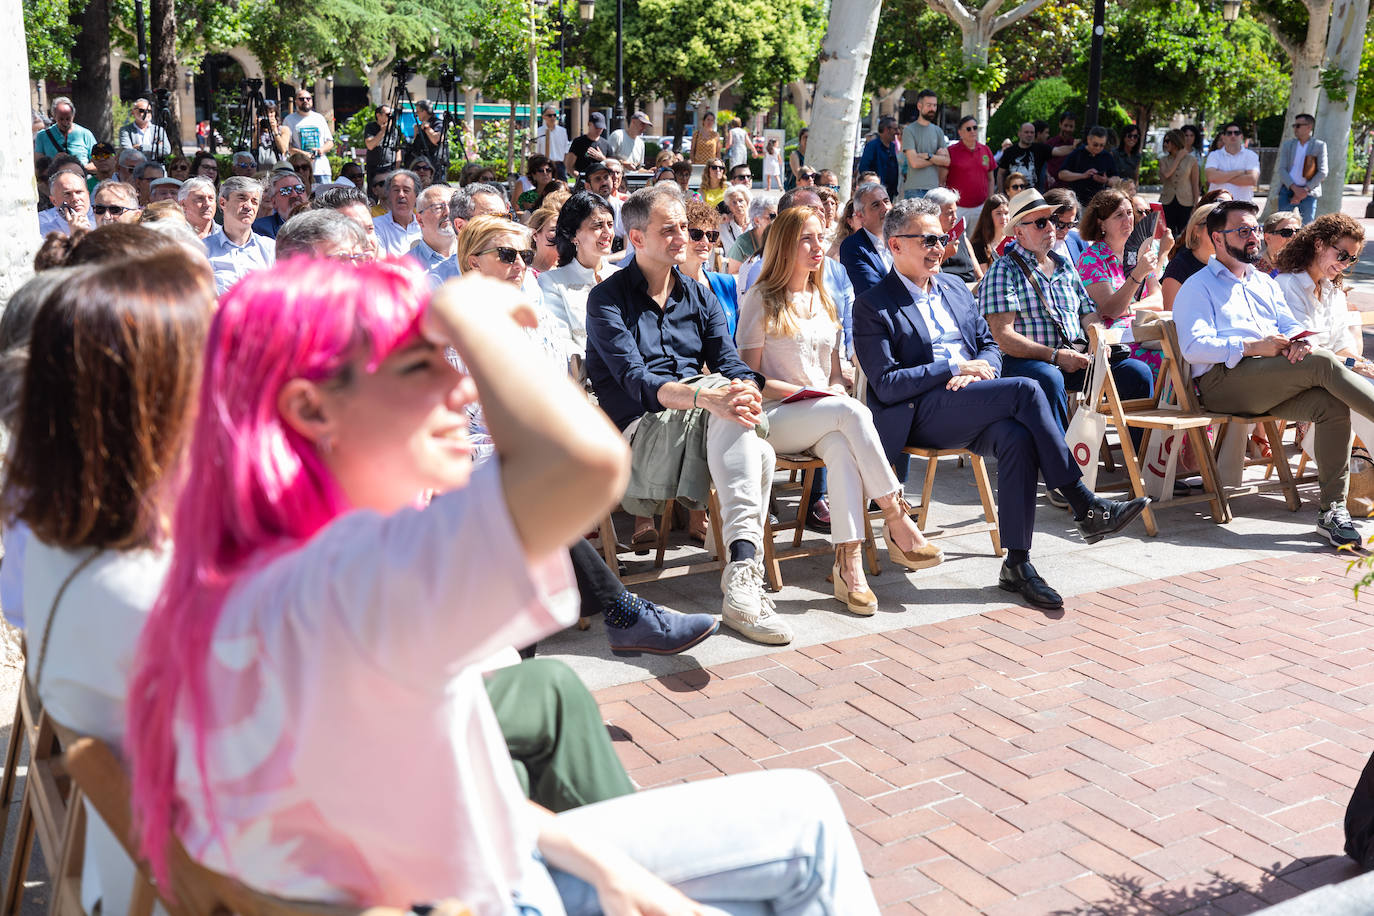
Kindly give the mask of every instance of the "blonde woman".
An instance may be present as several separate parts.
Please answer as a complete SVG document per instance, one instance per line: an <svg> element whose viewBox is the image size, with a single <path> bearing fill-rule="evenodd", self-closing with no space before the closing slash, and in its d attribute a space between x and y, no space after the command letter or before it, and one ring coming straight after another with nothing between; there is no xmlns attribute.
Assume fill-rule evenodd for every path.
<svg viewBox="0 0 1374 916"><path fill-rule="evenodd" d="M900 486L888 464L867 406L846 395L839 361L844 341L836 309L822 282L825 253L821 213L810 207L795 207L780 213L772 225L759 279L742 298L736 336L742 360L767 378L762 391L770 429L769 440L778 454L814 453L825 462L828 472L833 544L837 553L833 569L834 593L855 615L873 615L878 605L864 578L860 551L866 505L871 498L880 505L886 523L884 537L891 560L911 570L931 567L943 561L943 551L927 542L905 511ZM828 391L828 396L782 404L804 388Z"/></svg>

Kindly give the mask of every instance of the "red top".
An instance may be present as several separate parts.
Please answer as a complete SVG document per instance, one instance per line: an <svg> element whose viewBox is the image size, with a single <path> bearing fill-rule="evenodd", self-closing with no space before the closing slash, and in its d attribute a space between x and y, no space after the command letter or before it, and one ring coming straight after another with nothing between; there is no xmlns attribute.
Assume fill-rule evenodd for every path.
<svg viewBox="0 0 1374 916"><path fill-rule="evenodd" d="M993 153L987 145L980 143L971 151L963 142L957 142L948 147L950 162L945 186L960 192L959 207L980 207L989 197L989 184L988 175L997 168Z"/></svg>

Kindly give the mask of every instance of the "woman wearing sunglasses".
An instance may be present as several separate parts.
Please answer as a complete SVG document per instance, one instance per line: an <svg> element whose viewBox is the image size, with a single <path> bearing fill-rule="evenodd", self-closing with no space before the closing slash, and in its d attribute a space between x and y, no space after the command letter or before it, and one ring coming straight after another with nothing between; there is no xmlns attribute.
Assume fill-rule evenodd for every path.
<svg viewBox="0 0 1374 916"><path fill-rule="evenodd" d="M1142 152L1141 130L1136 124L1128 124L1122 131L1120 144L1112 149L1112 157L1115 164L1117 177L1125 181L1138 183Z"/></svg>
<svg viewBox="0 0 1374 916"><path fill-rule="evenodd" d="M970 242L976 260L984 273L998 255L997 248L1009 234L1007 230L1008 204L1009 198L1001 194L993 194L987 200L970 237ZM1019 180L1020 190L1024 190L1027 186L1024 176L1013 174L1006 184L1010 187L1016 187Z"/></svg>
<svg viewBox="0 0 1374 916"><path fill-rule="evenodd" d="M1158 256L1153 245L1148 242L1140 247L1138 262L1127 272L1122 266L1126 241L1135 229L1135 211L1131 198L1116 189L1106 189L1095 194L1084 211L1079 227L1080 235L1088 244L1078 262L1079 275L1089 296L1097 306L1097 314L1108 329L1121 322L1130 323L1134 303L1159 293ZM1161 353L1133 344L1131 356L1148 364L1156 377L1161 365ZM1158 220L1155 238L1162 238L1169 232L1163 220Z"/></svg>
<svg viewBox="0 0 1374 916"><path fill-rule="evenodd" d="M887 460L867 406L846 394L840 363L844 337L834 305L822 282L825 251L820 214L812 207L794 207L779 214L771 226L760 277L741 298L737 341L742 360L767 378L762 391L769 428L769 442L779 454L813 453L825 462L828 476L832 542L835 548L833 575L834 596L856 615L870 616L877 611L877 597L868 589L862 567L861 549L868 500L877 501L886 523L884 537L890 559L913 571L942 563L943 551L927 542L906 511L899 484ZM828 392L828 396L788 403L782 401L806 388Z"/></svg>
<svg viewBox="0 0 1374 916"><path fill-rule="evenodd" d="M1256 269L1266 272L1273 277L1277 277L1280 271L1276 265L1279 254L1302 227L1301 215L1295 210L1274 212L1263 222L1263 246L1261 260L1255 264Z"/></svg>
<svg viewBox="0 0 1374 916"><path fill-rule="evenodd" d="M1000 191L1001 195L1009 200L1017 194L1029 188L1030 185L1025 175L1018 172L1010 172L1004 177Z"/></svg>
<svg viewBox="0 0 1374 916"><path fill-rule="evenodd" d="M726 167L723 161L717 158L709 161L703 171L700 184L700 198L714 208L724 199L725 193L729 186L726 176Z"/></svg>
<svg viewBox="0 0 1374 916"><path fill-rule="evenodd" d="M542 155L537 154L530 157L527 163L526 175L520 179L516 207L522 211L532 211L539 205L547 187L555 180L554 164L550 159Z"/></svg>
<svg viewBox="0 0 1374 916"><path fill-rule="evenodd" d="M1277 281L1282 289L1290 312L1305 328L1314 332L1311 342L1314 346L1329 349L1338 356L1357 361L1350 367L1365 376L1374 377L1374 364L1363 358L1360 333L1352 329L1351 318L1359 314L1349 310L1344 283L1345 274L1358 260L1364 246L1365 234L1359 222L1346 214L1329 214L1320 217L1298 231L1277 256Z"/></svg>
<svg viewBox="0 0 1374 916"><path fill-rule="evenodd" d="M563 205L552 228L558 252L558 267L539 275L539 284L548 312L571 340L573 351L581 355L586 354L586 301L591 288L619 269L609 262L614 238L614 213L604 198L584 189L573 194Z"/></svg>

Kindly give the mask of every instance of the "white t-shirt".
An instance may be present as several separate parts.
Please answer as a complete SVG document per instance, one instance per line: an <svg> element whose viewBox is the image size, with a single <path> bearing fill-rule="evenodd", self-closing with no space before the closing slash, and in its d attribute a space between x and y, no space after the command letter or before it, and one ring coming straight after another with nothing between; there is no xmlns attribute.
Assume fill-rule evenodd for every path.
<svg viewBox="0 0 1374 916"><path fill-rule="evenodd" d="M1307 180L1303 175L1304 162L1310 143L1300 143L1295 140L1293 159L1290 169L1290 177L1292 184L1298 187L1306 187Z"/></svg>
<svg viewBox="0 0 1374 916"><path fill-rule="evenodd" d="M385 255L401 255L409 251L414 242L422 238L422 231L417 218L412 214L411 222L405 226L399 225L389 211L373 219L373 223L378 242Z"/></svg>
<svg viewBox="0 0 1374 916"><path fill-rule="evenodd" d="M294 112L284 118L283 125L291 131L291 144L294 148L309 151L323 148L326 143L333 140L332 132L326 119L318 111L312 111L304 114ZM312 172L317 180L331 181L332 171L326 155L321 155L312 160Z"/></svg>
<svg viewBox="0 0 1374 916"><path fill-rule="evenodd" d="M532 564L525 556L502 494L499 462L489 462L476 470L468 487L436 497L428 507L385 516L359 509L336 519L302 546L269 559L231 588L214 632L208 668L209 726L205 739L209 794L216 802L217 825L208 817L188 722L176 721L177 793L187 815L181 837L191 856L271 894L368 906L458 897L478 915L509 913L512 889L540 867L533 857L536 829L476 665L502 647L528 644L573 622L580 604L565 550Z"/></svg>
<svg viewBox="0 0 1374 916"><path fill-rule="evenodd" d="M624 129L618 129L611 134L609 140L612 147L612 157L626 162L632 169L639 169L644 165L645 145L642 133L635 137L631 137Z"/></svg>
<svg viewBox="0 0 1374 916"><path fill-rule="evenodd" d="M1237 154L1230 154L1223 146L1209 152L1206 161L1206 168L1212 168L1224 171L1251 170L1258 172L1260 165L1258 155L1252 150L1243 147ZM1255 185L1238 185L1227 182L1209 182L1209 190L1224 189L1229 191L1234 199L1246 201L1254 200Z"/></svg>
<svg viewBox="0 0 1374 916"><path fill-rule="evenodd" d="M545 155L556 164L561 164L569 149L570 143L566 130L560 125L555 125L552 132L548 132L545 126L541 125L537 132L534 153L541 155ZM546 133L549 135L546 143Z"/></svg>

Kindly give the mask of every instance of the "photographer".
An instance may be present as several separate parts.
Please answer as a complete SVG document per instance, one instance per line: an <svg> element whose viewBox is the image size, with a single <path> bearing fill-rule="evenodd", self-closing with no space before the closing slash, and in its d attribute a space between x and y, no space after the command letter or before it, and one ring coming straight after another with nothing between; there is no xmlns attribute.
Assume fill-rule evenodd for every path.
<svg viewBox="0 0 1374 916"><path fill-rule="evenodd" d="M365 165L367 183L370 187L378 175L389 171L395 167L399 158L399 149L383 146L393 111L388 105L384 104L378 106L375 112L374 121L366 126L364 134L364 144L366 148Z"/></svg>
<svg viewBox="0 0 1374 916"><path fill-rule="evenodd" d="M264 116L258 119L253 130L252 145L259 168L270 169L278 163L285 160L290 148L291 130L278 122L278 107L276 101L266 99L263 103Z"/></svg>
<svg viewBox="0 0 1374 916"><path fill-rule="evenodd" d="M291 153L299 152L309 156L312 162L312 172L316 182L329 182L332 178L332 167L326 155L334 149L334 141L332 131L326 119L313 109L313 94L304 87L297 90L295 98L296 111L284 119L284 126L290 130Z"/></svg>
<svg viewBox="0 0 1374 916"><path fill-rule="evenodd" d="M424 157L432 163L443 139L444 121L440 118L435 116L430 101L423 99L414 102L416 126L410 145L410 159Z"/></svg>

